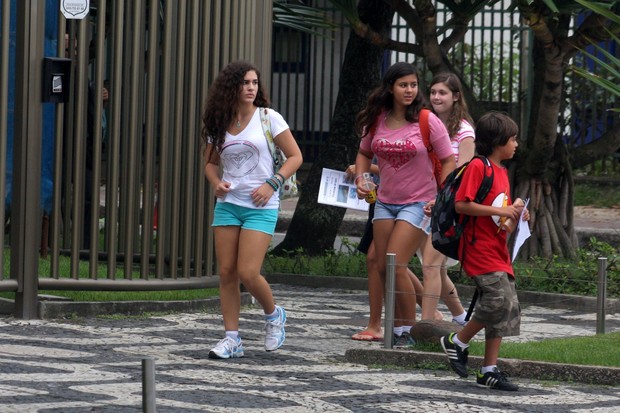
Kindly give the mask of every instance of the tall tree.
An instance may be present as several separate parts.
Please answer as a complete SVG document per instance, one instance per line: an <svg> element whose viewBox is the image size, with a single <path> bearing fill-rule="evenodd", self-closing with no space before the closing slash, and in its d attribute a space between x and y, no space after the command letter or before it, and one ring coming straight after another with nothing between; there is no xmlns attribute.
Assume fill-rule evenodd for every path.
<svg viewBox="0 0 620 413"><path fill-rule="evenodd" d="M580 2L567 0L543 1L518 0L517 5L522 17L533 33L534 39L534 65L532 90L534 107L530 113L530 128L527 132L527 140L514 165L514 181L515 195L530 199L529 206L533 235L526 245L525 255L551 257L555 255L573 258L577 244L573 223L573 182L571 162L558 129L558 120L561 113L566 74L569 62L579 50L590 44L610 39L612 33L620 32L620 25L602 14L591 13L572 31L572 20L576 13L585 10ZM620 146L620 141L616 140L615 145L616 151ZM612 2L606 2L606 9L612 6ZM615 135L619 135L617 125Z"/></svg>
<svg viewBox="0 0 620 413"><path fill-rule="evenodd" d="M335 169L344 170L354 158L359 146L359 138L354 131L355 118L366 100L368 91L380 80L380 66L383 60L384 46L377 44L373 44L353 32L347 44L340 76L339 90L335 107L330 126L329 140L323 145L317 160L313 164L309 173L285 238L274 250L275 254L296 250L301 247L307 254L316 255L332 248L337 232L346 210L341 208L317 204L317 197L319 188L321 172L324 167ZM370 31L382 37L386 37L390 28L394 12L390 6L384 2L372 0L360 0L354 12Z"/></svg>
<svg viewBox="0 0 620 413"><path fill-rule="evenodd" d="M569 157L559 133L558 122L561 111L567 109L561 106L565 77L570 59L584 46L611 38L619 33L620 27L615 18L620 6L618 2L602 1L595 3L584 0L513 0L512 6L518 9L534 36L534 71L526 75L531 77L532 107L526 141L510 167L516 196L532 198L529 207L532 217L533 235L523 251L526 256L547 256L557 255L573 257L576 245L573 223L572 170ZM473 18L483 7L494 4L497 0L439 1L453 13L450 21L442 28L437 28L437 12L433 1L427 0L385 0L381 2L360 2L358 16L351 1L330 0L343 10L354 33L351 39L358 47L372 45L377 47L375 56L381 56L381 49L412 53L422 58L432 74L447 70L458 72L447 57L450 50L463 39ZM344 214L344 210L318 206L316 202L321 168L326 166L342 170L354 157L357 137L352 136L354 116L360 104L359 95L367 93L372 83L356 83L358 95L354 101L340 91L330 132L333 140L337 135L344 148L337 150L336 142L330 141L312 169L280 251L302 248L311 254L318 254L331 247ZM375 3L374 7L397 13L415 34L414 43L404 43L390 39L387 30L378 31L362 12L364 3ZM616 126L600 144L614 152L620 147L620 134ZM571 34L572 22L575 15L585 9L584 4L594 4L597 11L588 16ZM356 72L368 63L353 59L343 61L343 83L352 71ZM467 97L473 108L479 107L471 91ZM439 34L447 29L451 31L439 42ZM347 119L336 116L346 113Z"/></svg>
<svg viewBox="0 0 620 413"><path fill-rule="evenodd" d="M341 70L339 91L330 129L330 138L313 164L306 181L294 214L284 239L274 250L275 255L300 249L311 255L321 254L332 248L339 228L346 211L342 208L325 206L317 203L321 172L324 167L343 170L354 160L359 146L359 138L354 132L355 117L365 102L368 93L380 80L380 67L386 50L391 50L425 56L428 65L438 72L451 69L450 63L445 57L445 52L462 40L466 32L469 21L484 4L484 0L473 0L467 3L469 9L463 7L460 3L450 2L449 6L454 10L454 19L449 23L454 30L439 45L437 38L436 10L431 0L416 0L413 6L406 1L398 0L373 1L360 0L356 7L355 0L329 0L344 14L352 29ZM394 41L389 37L392 20L395 13L404 19L416 35L416 43Z"/></svg>

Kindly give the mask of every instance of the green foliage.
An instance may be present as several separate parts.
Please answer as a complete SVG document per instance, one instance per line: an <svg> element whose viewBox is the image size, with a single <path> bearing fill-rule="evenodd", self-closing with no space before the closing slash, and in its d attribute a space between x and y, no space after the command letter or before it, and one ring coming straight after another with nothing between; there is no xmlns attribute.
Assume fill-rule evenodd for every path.
<svg viewBox="0 0 620 413"><path fill-rule="evenodd" d="M509 102L516 97L514 91L519 91L519 60L513 57L519 54L518 42L507 41L503 43L496 42L492 43L486 42L473 45L466 43L459 43L451 53L453 63L457 67L462 67L462 79L469 84L475 96L482 100L496 102Z"/></svg>
<svg viewBox="0 0 620 413"><path fill-rule="evenodd" d="M273 1L273 21L274 25L294 29L300 32L321 37L326 37L325 32L331 32L341 27L340 25L333 22L325 11L315 7L305 5L300 1L293 2L280 0L282 1Z"/></svg>
<svg viewBox="0 0 620 413"><path fill-rule="evenodd" d="M280 256L269 253L266 256L263 266L263 270L268 273L284 273L314 275L345 276L346 277L366 277L367 271L365 255L360 253L355 249L357 245L350 242L347 238L343 238L341 250L338 251L333 249L327 251L321 256L312 256L305 254L302 248L299 248L294 251L284 251L285 256Z"/></svg>
<svg viewBox="0 0 620 413"><path fill-rule="evenodd" d="M600 186L588 184L576 184L574 188L574 206L590 206L600 208L605 208L620 207L620 187L613 185L600 185Z"/></svg>
<svg viewBox="0 0 620 413"><path fill-rule="evenodd" d="M535 257L528 261L516 261L514 265L518 290L591 296L597 296L598 280L598 266L599 258L607 258L607 297L620 297L620 249L604 242L600 242L595 238L591 238L588 244L577 250L577 258L573 261L562 258L554 257L550 259ZM450 276L455 283L470 284L469 278L464 274L459 274L458 269L450 269Z"/></svg>
<svg viewBox="0 0 620 413"><path fill-rule="evenodd" d="M517 261L514 266L519 289L541 292L597 296L599 258L607 258L607 293L609 297L620 297L620 249L591 237L589 244L577 251L577 259L572 261L555 257L551 259L535 258L529 261ZM266 273L286 273L316 275L366 277L367 271L364 255L353 249L349 242L347 251L329 251L323 256L311 257L299 250L284 257L279 257L268 254L263 268ZM471 280L456 266L449 269L450 276L455 283L471 284ZM409 264L414 273L422 274L421 265L415 256Z"/></svg>

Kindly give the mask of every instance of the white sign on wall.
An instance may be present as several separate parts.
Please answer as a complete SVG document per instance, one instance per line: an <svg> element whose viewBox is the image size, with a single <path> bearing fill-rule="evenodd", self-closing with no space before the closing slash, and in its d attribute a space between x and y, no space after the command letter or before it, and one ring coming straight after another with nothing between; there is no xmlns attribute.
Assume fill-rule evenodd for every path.
<svg viewBox="0 0 620 413"><path fill-rule="evenodd" d="M60 8L62 13L66 19L82 19L88 15L89 9L89 4L90 0L61 0L60 4Z"/></svg>

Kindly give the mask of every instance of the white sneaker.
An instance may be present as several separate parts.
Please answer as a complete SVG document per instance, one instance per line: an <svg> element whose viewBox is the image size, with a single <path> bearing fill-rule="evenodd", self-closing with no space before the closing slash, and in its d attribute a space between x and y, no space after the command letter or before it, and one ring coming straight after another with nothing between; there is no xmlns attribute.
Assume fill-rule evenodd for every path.
<svg viewBox="0 0 620 413"><path fill-rule="evenodd" d="M209 352L209 358L215 359L219 359L240 358L244 356L244 351L242 342L240 338L238 338L235 340L227 336L218 342L216 346Z"/></svg>
<svg viewBox="0 0 620 413"><path fill-rule="evenodd" d="M286 313L284 309L280 306L276 306L277 316L272 320L266 320L265 325L265 330L266 334L265 341L265 347L266 351L272 351L276 350L281 347L285 340L285 331L284 327L286 322Z"/></svg>

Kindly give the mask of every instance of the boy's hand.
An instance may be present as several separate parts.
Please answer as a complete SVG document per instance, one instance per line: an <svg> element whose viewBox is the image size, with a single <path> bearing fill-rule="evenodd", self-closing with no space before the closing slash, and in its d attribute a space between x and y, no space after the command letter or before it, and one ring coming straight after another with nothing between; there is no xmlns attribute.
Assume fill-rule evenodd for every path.
<svg viewBox="0 0 620 413"><path fill-rule="evenodd" d="M511 206L507 206L504 208L506 213L505 217L511 219L516 220L514 221L519 220L521 212L519 208L512 205Z"/></svg>
<svg viewBox="0 0 620 413"><path fill-rule="evenodd" d="M501 214L507 219L511 219L515 222L518 222L520 220L522 212L525 211L523 214L523 220L528 222L529 218L529 211L525 207L524 202L520 198L516 198L512 205L503 207L505 214Z"/></svg>
<svg viewBox="0 0 620 413"><path fill-rule="evenodd" d="M530 220L530 216L529 211L526 207L525 209L524 207L523 212L524 210L522 220L524 221L528 221Z"/></svg>

